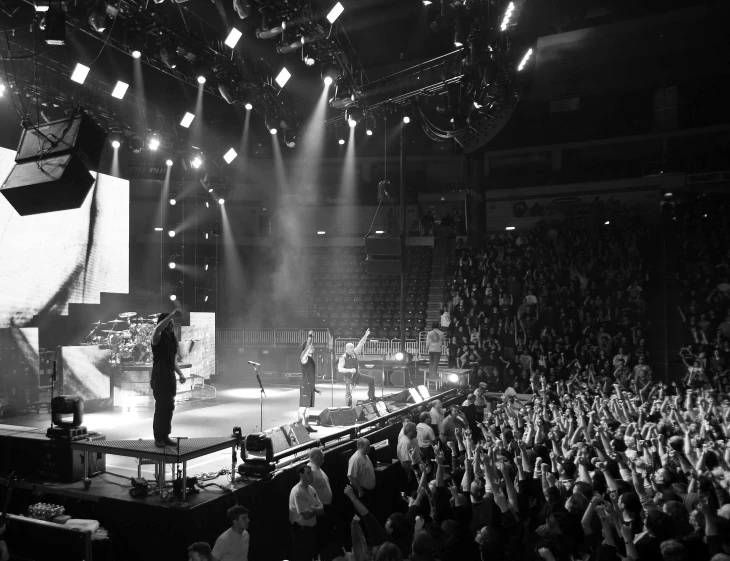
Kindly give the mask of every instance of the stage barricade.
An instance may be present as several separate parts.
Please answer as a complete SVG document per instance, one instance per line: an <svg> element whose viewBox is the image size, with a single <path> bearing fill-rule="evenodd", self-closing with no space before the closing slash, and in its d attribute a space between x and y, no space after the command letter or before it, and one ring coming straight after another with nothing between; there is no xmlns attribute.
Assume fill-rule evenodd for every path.
<svg viewBox="0 0 730 561"><path fill-rule="evenodd" d="M233 346L244 347L244 330L240 329L216 329L216 344L222 346Z"/></svg>
<svg viewBox="0 0 730 561"><path fill-rule="evenodd" d="M274 329L274 344L277 345L298 345L302 343L306 337L306 333L299 329L293 329Z"/></svg>
<svg viewBox="0 0 730 561"><path fill-rule="evenodd" d="M368 340L364 348L364 355L376 355L380 356L389 355L391 348L391 344L389 340L385 339L379 339L374 341Z"/></svg>
<svg viewBox="0 0 730 561"><path fill-rule="evenodd" d="M274 329L244 329L244 345L274 345Z"/></svg>

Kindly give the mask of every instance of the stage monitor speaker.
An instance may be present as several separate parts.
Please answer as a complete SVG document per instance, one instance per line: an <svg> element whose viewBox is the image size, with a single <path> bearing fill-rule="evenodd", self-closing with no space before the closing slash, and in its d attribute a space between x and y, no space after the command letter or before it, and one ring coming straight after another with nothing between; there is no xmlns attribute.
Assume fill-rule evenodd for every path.
<svg viewBox="0 0 730 561"><path fill-rule="evenodd" d="M400 392L388 396L389 400L398 403L414 403L409 388Z"/></svg>
<svg viewBox="0 0 730 561"><path fill-rule="evenodd" d="M338 408L328 408L322 411L320 415L320 424L324 426L348 426L355 425L357 421L357 418L354 410L347 407L342 407Z"/></svg>
<svg viewBox="0 0 730 561"><path fill-rule="evenodd" d="M385 440L380 442L372 444L369 456L371 461L375 465L380 464L391 465L394 455L388 441Z"/></svg>
<svg viewBox="0 0 730 561"><path fill-rule="evenodd" d="M399 387L401 388L406 386L406 366L398 366L393 368L388 375L386 380L388 385L398 388Z"/></svg>
<svg viewBox="0 0 730 561"><path fill-rule="evenodd" d="M97 170L107 134L84 112L77 112L71 118L44 124L23 131L16 157L16 162L0 191L21 216L79 208L96 180L90 171Z"/></svg>
<svg viewBox="0 0 730 561"><path fill-rule="evenodd" d="M281 428L287 437L290 446L296 446L310 441L311 440L308 432L304 426L300 424L284 424Z"/></svg>
<svg viewBox="0 0 730 561"><path fill-rule="evenodd" d="M370 255L368 254L366 258L366 271L368 274L389 275L400 275L403 271L403 265L401 256L394 256Z"/></svg>
<svg viewBox="0 0 730 561"><path fill-rule="evenodd" d="M265 434L270 437L272 444L274 454L287 450L290 446L286 435L282 428L277 428L273 429L267 430L266 429Z"/></svg>
<svg viewBox="0 0 730 561"><path fill-rule="evenodd" d="M365 404L356 406L354 410L355 410L356 418L358 422L362 422L371 420L380 417L374 403L365 403Z"/></svg>

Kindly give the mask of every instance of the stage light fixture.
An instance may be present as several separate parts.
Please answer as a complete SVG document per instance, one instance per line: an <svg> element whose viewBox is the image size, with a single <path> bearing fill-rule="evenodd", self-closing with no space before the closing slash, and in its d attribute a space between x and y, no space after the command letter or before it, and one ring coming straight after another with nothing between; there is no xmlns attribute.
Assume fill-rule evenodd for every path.
<svg viewBox="0 0 730 561"><path fill-rule="evenodd" d="M177 299L176 295L175 294L171 294L173 295L169 295L171 296L169 297L171 301L176 301Z"/></svg>
<svg viewBox="0 0 730 561"><path fill-rule="evenodd" d="M326 86L330 86L337 78L339 75L339 68L333 65L326 65L322 67L320 72L323 80Z"/></svg>
<svg viewBox="0 0 730 561"><path fill-rule="evenodd" d="M394 358L395 358L396 361L401 361L403 360L405 356L404 353L403 353L399 351L399 352L396 353Z"/></svg>
<svg viewBox="0 0 730 561"><path fill-rule="evenodd" d="M231 148L225 153L224 158L224 159L228 165L229 164L237 157L237 155L236 151L232 148Z"/></svg>
<svg viewBox="0 0 730 561"><path fill-rule="evenodd" d="M58 46L62 46L66 44L66 13L58 9L50 10L48 8L44 17L45 25L45 41L47 45Z"/></svg>
<svg viewBox="0 0 730 561"><path fill-rule="evenodd" d="M166 160L166 164L169 168L170 167L173 165L173 160L169 159Z"/></svg>
<svg viewBox="0 0 730 561"><path fill-rule="evenodd" d="M170 230L168 231L168 235L170 238L174 238L176 235L176 234L175 230Z"/></svg>
<svg viewBox="0 0 730 561"><path fill-rule="evenodd" d="M276 49L279 54L287 54L295 51L303 47L304 43L303 37L297 35L293 24L284 22L283 26L284 30L281 35L280 41L277 45Z"/></svg>
<svg viewBox="0 0 730 561"><path fill-rule="evenodd" d="M411 120L409 115L404 115L403 120L404 123L406 124L410 123Z"/></svg>
<svg viewBox="0 0 730 561"><path fill-rule="evenodd" d="M368 117L366 120L366 135L371 136L374 134L375 126L375 119L372 117Z"/></svg>
<svg viewBox="0 0 730 561"><path fill-rule="evenodd" d="M115 139L116 140L112 140L111 144L113 148L117 149L121 146L120 141Z"/></svg>
<svg viewBox="0 0 730 561"><path fill-rule="evenodd" d="M505 32L508 26L509 26L511 17L515 8L514 2L510 2L506 10L500 29Z"/></svg>
<svg viewBox="0 0 730 561"><path fill-rule="evenodd" d="M265 125L271 134L274 135L278 133L277 124L277 120L275 116L268 113L265 116Z"/></svg>
<svg viewBox="0 0 730 561"><path fill-rule="evenodd" d="M71 80L80 84L83 84L90 71L90 68L78 62L71 76Z"/></svg>
<svg viewBox="0 0 730 561"><path fill-rule="evenodd" d="M195 156L191 161L191 166L195 169L199 169L202 164L202 160L199 156Z"/></svg>
<svg viewBox="0 0 730 561"><path fill-rule="evenodd" d="M35 11L38 12L46 12L50 9L48 4L44 4L41 2L39 2L35 4Z"/></svg>
<svg viewBox="0 0 730 561"><path fill-rule="evenodd" d="M175 69L178 64L178 59L177 55L172 47L166 46L160 49L160 58L167 67L171 69Z"/></svg>
<svg viewBox="0 0 730 561"><path fill-rule="evenodd" d="M525 66L529 60L533 52L533 48L529 48L528 50L521 61L517 69L518 71L522 71Z"/></svg>
<svg viewBox="0 0 730 561"><path fill-rule="evenodd" d="M206 294L204 297L204 302L207 302L209 298L209 295Z"/></svg>
<svg viewBox="0 0 730 561"><path fill-rule="evenodd" d="M159 148L160 142L159 138L155 136L151 136L148 142L148 146L150 150L155 151Z"/></svg>
<svg viewBox="0 0 730 561"><path fill-rule="evenodd" d="M206 83L210 77L211 73L210 69L207 65L202 62L198 62L194 67L194 74L198 83L202 85Z"/></svg>
<svg viewBox="0 0 730 561"><path fill-rule="evenodd" d="M225 201L225 199L221 197L221 198L218 199L218 204L220 205L224 205Z"/></svg>
<svg viewBox="0 0 730 561"><path fill-rule="evenodd" d="M345 136L345 132L341 126L339 126L335 128L335 134L337 141L339 145L344 145L346 141Z"/></svg>
<svg viewBox="0 0 730 561"><path fill-rule="evenodd" d="M156 227L155 226L154 231L158 232L162 232L163 230L163 228L161 227Z"/></svg>
<svg viewBox="0 0 730 561"><path fill-rule="evenodd" d="M275 126L271 126L270 128L269 126L269 131L271 135L276 135L278 131L278 130Z"/></svg>
<svg viewBox="0 0 730 561"><path fill-rule="evenodd" d="M428 6L432 4L432 1L430 0L422 0L422 2L424 6Z"/></svg>
<svg viewBox="0 0 730 561"><path fill-rule="evenodd" d="M169 199L169 203L171 206L175 206L177 203L176 199L173 197Z"/></svg>
<svg viewBox="0 0 730 561"><path fill-rule="evenodd" d="M376 230L376 232L374 233L378 234L382 234L385 232L382 230Z"/></svg>
<svg viewBox="0 0 730 561"><path fill-rule="evenodd" d="M515 227L513 226L508 226L505 228L507 231L511 231L515 230Z"/></svg>
<svg viewBox="0 0 730 561"><path fill-rule="evenodd" d="M135 134L129 137L129 146L132 152L136 154L141 153L144 147L144 141L139 135Z"/></svg>
<svg viewBox="0 0 730 561"><path fill-rule="evenodd" d="M324 235L327 233L324 231L317 231L317 234L320 235Z"/></svg>
<svg viewBox="0 0 730 561"><path fill-rule="evenodd" d="M313 66L316 62L314 58L308 55L304 55L302 60L306 66Z"/></svg>
<svg viewBox="0 0 730 561"><path fill-rule="evenodd" d="M452 383L458 383L459 381L459 376L456 374L453 373L448 376L448 381Z"/></svg>
<svg viewBox="0 0 730 561"><path fill-rule="evenodd" d="M186 112L183 118L180 123L181 126L188 129L195 117L195 115L188 112Z"/></svg>
<svg viewBox="0 0 730 561"><path fill-rule="evenodd" d="M238 13L240 19L245 19L251 16L251 8L248 2L250 0L233 0L233 6L234 10Z"/></svg>
<svg viewBox="0 0 730 561"><path fill-rule="evenodd" d="M231 30L226 40L225 39L225 44L232 49L234 48L242 36L242 34L239 30L234 27Z"/></svg>
<svg viewBox="0 0 730 561"><path fill-rule="evenodd" d="M345 117L348 124L351 128L355 127L362 121L364 117L363 113L361 109L357 107L351 107L346 110Z"/></svg>
<svg viewBox="0 0 730 561"><path fill-rule="evenodd" d="M284 29L283 24L277 25L272 24L270 12L272 8L265 6L261 8L262 16L262 22L261 27L256 30L256 36L260 39L270 39L282 33Z"/></svg>
<svg viewBox="0 0 730 561"><path fill-rule="evenodd" d="M218 81L218 89L221 96L228 104L234 104L235 100L229 91L226 85L222 81Z"/></svg>
<svg viewBox="0 0 730 561"><path fill-rule="evenodd" d="M343 12L344 8L340 2L337 2L333 8L330 11L326 17L330 24L333 24Z"/></svg>
<svg viewBox="0 0 730 561"><path fill-rule="evenodd" d="M284 67L280 72L275 79L278 85L282 88L286 85L291 76L290 72Z"/></svg>
<svg viewBox="0 0 730 561"><path fill-rule="evenodd" d="M169 269L175 269L176 267L176 263L174 261L170 261L168 264Z"/></svg>
<svg viewBox="0 0 730 561"><path fill-rule="evenodd" d="M458 48L463 47L464 44L463 29L461 21L458 18L455 24L454 39L454 46Z"/></svg>
<svg viewBox="0 0 730 561"><path fill-rule="evenodd" d="M118 99L123 99L129 86L126 82L118 81L111 95Z"/></svg>
<svg viewBox="0 0 730 561"><path fill-rule="evenodd" d="M104 11L98 6L93 8L88 18L88 23L95 31L99 33L103 33L106 29L106 15Z"/></svg>
<svg viewBox="0 0 730 561"><path fill-rule="evenodd" d="M287 147L292 148L296 147L297 140L297 136L295 132L293 131L285 131L284 140L285 143Z"/></svg>

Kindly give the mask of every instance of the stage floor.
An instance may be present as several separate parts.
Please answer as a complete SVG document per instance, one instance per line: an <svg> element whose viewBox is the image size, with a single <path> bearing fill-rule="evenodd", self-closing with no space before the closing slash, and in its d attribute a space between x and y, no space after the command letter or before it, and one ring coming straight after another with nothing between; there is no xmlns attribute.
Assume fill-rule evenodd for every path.
<svg viewBox="0 0 730 561"><path fill-rule="evenodd" d="M192 438L230 435L234 426L240 426L244 434L260 431L259 387L223 388L217 385L217 398L177 404L173 419L171 437L182 436ZM88 430L104 434L108 440L139 439L152 439L153 408L142 408L128 412L116 407L111 411L84 413L84 425ZM266 389L267 397L264 401L263 426L268 429L296 422L299 398L299 386L269 385ZM338 427L318 427L316 419L323 408L345 406L344 384L317 384L322 394L315 397L315 408L309 409L310 422L319 432L310 434L314 440L319 435L327 435L337 431ZM188 466L188 476L212 472L226 468L230 469L232 455L228 449L190 462ZM137 476L137 459L108 455L106 463L107 471L128 477ZM50 417L46 411L3 419L1 423L30 427L50 427ZM367 399L367 387L362 385L353 392L354 401ZM141 467L143 477L154 478L154 466L146 465ZM385 394L397 392L400 388L385 388ZM378 387L375 394L380 396L381 392ZM219 483L227 482L223 476Z"/></svg>

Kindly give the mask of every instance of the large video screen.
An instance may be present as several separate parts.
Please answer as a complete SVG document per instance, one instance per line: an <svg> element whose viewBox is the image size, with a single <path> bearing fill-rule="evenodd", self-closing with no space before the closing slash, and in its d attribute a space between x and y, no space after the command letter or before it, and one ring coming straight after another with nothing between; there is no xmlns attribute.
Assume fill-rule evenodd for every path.
<svg viewBox="0 0 730 561"><path fill-rule="evenodd" d="M0 193L0 327L23 327L35 316L67 315L69 303L99 304L100 292L129 293L129 184L126 180L97 173L95 183L81 208L21 217ZM15 152L0 147L0 186L4 183L14 164Z"/></svg>

